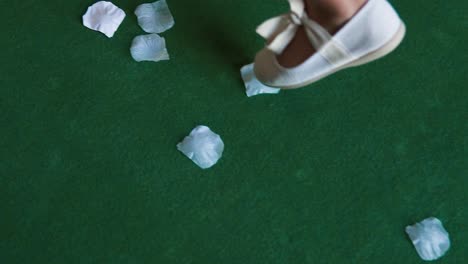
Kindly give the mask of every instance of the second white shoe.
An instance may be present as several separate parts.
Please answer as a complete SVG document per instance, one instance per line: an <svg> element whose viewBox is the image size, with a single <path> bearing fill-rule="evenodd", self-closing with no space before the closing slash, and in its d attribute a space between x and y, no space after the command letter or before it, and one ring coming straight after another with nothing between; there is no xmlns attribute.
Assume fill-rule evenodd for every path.
<svg viewBox="0 0 468 264"><path fill-rule="evenodd" d="M289 89L302 87L308 85L344 68L356 66L367 63L382 57L394 50L401 42L405 34L405 25L391 5L385 0L369 0L333 37L326 30L313 20L309 19L305 11L304 0L289 0L291 12L268 20L257 28L257 33L267 40L267 46L256 55L254 66L254 71L257 79L267 86ZM303 26L310 41L316 52L300 65L290 68L283 67L278 63L277 56L282 53L294 37L299 26Z"/></svg>

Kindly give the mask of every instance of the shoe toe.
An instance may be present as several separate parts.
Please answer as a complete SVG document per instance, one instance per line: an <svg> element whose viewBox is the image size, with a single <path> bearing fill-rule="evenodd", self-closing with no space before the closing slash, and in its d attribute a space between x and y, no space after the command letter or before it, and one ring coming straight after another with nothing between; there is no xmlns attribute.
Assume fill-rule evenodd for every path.
<svg viewBox="0 0 468 264"><path fill-rule="evenodd" d="M269 50L265 48L258 52L255 58L254 67L254 72L257 79L262 83L268 86L277 87L281 86L281 80L282 72L276 60L276 55Z"/></svg>

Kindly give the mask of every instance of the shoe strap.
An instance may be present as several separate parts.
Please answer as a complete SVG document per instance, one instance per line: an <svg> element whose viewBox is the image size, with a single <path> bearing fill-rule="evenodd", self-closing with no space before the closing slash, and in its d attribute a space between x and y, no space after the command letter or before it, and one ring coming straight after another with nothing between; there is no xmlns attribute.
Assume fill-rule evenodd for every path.
<svg viewBox="0 0 468 264"><path fill-rule="evenodd" d="M267 48L278 55L283 52L295 36L297 31L300 26L304 27L309 40L313 47L318 50L331 40L332 36L323 27L313 20L309 19L305 11L304 0L288 0L290 5L290 12L270 19L261 24L257 29L258 34L267 40Z"/></svg>

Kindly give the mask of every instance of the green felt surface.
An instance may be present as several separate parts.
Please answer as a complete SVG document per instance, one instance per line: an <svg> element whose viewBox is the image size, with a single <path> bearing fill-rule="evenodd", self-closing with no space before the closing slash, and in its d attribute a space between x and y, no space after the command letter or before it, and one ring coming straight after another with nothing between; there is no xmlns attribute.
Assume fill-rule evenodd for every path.
<svg viewBox="0 0 468 264"><path fill-rule="evenodd" d="M239 74L240 67L250 62L263 42L254 32L255 27L265 19L287 10L286 1L235 0L168 0L177 24L164 34L172 60L158 63L137 63L130 58L129 49L132 38L142 33L132 12L142 1L114 0L128 15L112 40L81 25L81 17L93 0L0 1L0 264L122 263L203 264L406 263L423 263L403 231L405 226L430 216L440 217L451 236L452 248L438 263L468 263L468 155L467 28L465 0L441 1L392 1L407 24L407 36L401 46L390 56L368 65L343 71L306 88L277 95L246 98ZM222 136L226 146L223 158L211 169L202 171L174 147L195 125L206 124Z"/></svg>

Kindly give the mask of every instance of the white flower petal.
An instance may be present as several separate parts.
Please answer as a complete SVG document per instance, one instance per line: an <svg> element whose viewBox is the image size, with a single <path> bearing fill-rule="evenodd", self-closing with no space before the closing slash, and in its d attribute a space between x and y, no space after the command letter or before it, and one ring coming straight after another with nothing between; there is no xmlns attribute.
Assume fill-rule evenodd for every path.
<svg viewBox="0 0 468 264"><path fill-rule="evenodd" d="M148 33L161 33L171 28L175 24L174 19L165 0L162 0L151 3L147 3L141 5L136 8L135 13L138 19L138 23L143 30Z"/></svg>
<svg viewBox="0 0 468 264"><path fill-rule="evenodd" d="M415 224L415 225L406 227L406 232L412 241L419 255L422 259L427 261L431 260L435 260L443 256L447 252L450 247L450 242L448 233L444 228L440 220L436 218L432 217L426 219L421 222Z"/></svg>
<svg viewBox="0 0 468 264"><path fill-rule="evenodd" d="M246 65L241 68L241 75L244 82L244 84L246 88L246 93L248 97L251 97L260 94L275 94L279 93L281 89L275 88L270 87L263 84L260 81L259 82L255 76L253 69L253 63Z"/></svg>
<svg viewBox="0 0 468 264"><path fill-rule="evenodd" d="M165 39L156 34L150 34L148 35L142 35L135 37L132 43L131 49L130 49L132 57L138 62L143 61L153 61L155 62L163 60L169 60L169 55L166 46Z"/></svg>
<svg viewBox="0 0 468 264"><path fill-rule="evenodd" d="M209 168L216 164L221 157L224 149L224 144L220 136L211 131L208 127L204 126L198 126L191 131L191 133L184 140L177 145L178 150L185 154L189 158L200 167L203 169Z"/></svg>
<svg viewBox="0 0 468 264"><path fill-rule="evenodd" d="M107 37L111 38L122 22L125 17L125 12L110 2L104 1L99 1L88 8L86 13L83 16L83 25L93 30L98 31L104 33Z"/></svg>

